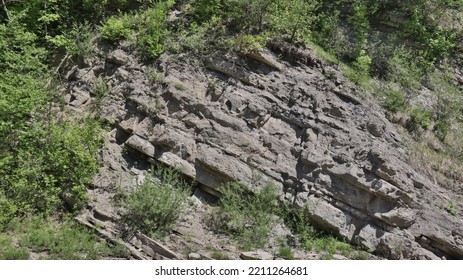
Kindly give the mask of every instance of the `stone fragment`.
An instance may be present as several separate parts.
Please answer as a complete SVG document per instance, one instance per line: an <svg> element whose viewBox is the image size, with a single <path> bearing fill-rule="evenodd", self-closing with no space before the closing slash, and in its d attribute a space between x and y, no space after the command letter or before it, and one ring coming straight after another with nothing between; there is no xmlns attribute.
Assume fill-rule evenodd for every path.
<svg viewBox="0 0 463 280"><path fill-rule="evenodd" d="M136 135L132 135L126 142L126 146L127 145L144 154L150 157L154 157L155 153L155 149L154 147L149 141L142 138Z"/></svg>
<svg viewBox="0 0 463 280"><path fill-rule="evenodd" d="M191 253L188 255L188 259L191 260L201 260L202 258L200 254L196 253L192 252L194 253Z"/></svg>
<svg viewBox="0 0 463 280"><path fill-rule="evenodd" d="M267 51L256 51L254 52L248 52L244 55L251 58L252 58L269 66L279 71L283 68L281 64L276 59L273 54Z"/></svg>
<svg viewBox="0 0 463 280"><path fill-rule="evenodd" d="M123 50L118 49L108 55L106 61L112 64L114 64L120 66L127 64L129 61L129 56L122 51Z"/></svg>
<svg viewBox="0 0 463 280"><path fill-rule="evenodd" d="M244 260L273 260L274 258L275 257L271 254L267 252L259 250L256 251L244 252L243 251L240 255L240 258Z"/></svg>

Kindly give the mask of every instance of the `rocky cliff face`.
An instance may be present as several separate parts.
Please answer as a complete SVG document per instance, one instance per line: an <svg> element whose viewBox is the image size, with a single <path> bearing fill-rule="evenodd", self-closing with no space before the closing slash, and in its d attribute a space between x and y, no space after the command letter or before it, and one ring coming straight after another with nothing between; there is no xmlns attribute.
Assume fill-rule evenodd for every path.
<svg viewBox="0 0 463 280"><path fill-rule="evenodd" d="M137 167L147 162L157 162L177 167L187 176L197 181L203 190L218 197L222 183L236 180L258 189L260 184L252 184L257 176L262 184L271 180L277 187L282 199L290 202L294 207L304 208L314 225L388 258L426 259L447 258L463 258L463 221L442 208L457 196L414 170L407 162L406 147L393 125L386 119L381 108L342 77L336 66L326 64L310 54L277 44L271 44L271 49L260 53L216 55L203 62L187 56L174 56L164 55L153 65L141 62L124 50L99 50L102 58L85 61L78 66L70 67L66 77L66 100L71 108L79 112L87 111L99 103L98 113L112 125L108 149L103 151L105 163L101 173L95 180L95 193L119 184L127 186L137 184L120 174L130 173L130 166L122 168L117 153L124 149L143 156ZM95 86L97 79L103 79L111 93L103 96L95 96ZM143 174L131 168L140 180Z"/></svg>

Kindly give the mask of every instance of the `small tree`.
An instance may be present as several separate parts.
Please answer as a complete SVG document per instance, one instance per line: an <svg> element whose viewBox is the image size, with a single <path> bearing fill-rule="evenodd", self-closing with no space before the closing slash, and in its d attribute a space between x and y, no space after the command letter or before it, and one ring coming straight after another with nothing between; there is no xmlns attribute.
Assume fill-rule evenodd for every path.
<svg viewBox="0 0 463 280"><path fill-rule="evenodd" d="M296 39L305 37L310 33L310 28L316 17L314 12L318 5L318 1L292 0L277 0L270 6L269 20L269 24L272 31L278 34L282 34L289 35L289 41L292 43Z"/></svg>
<svg viewBox="0 0 463 280"><path fill-rule="evenodd" d="M265 21L269 12L270 7L275 0L227 0L229 1L224 1L224 5L227 12L232 18L235 22L238 28L243 31L256 32L261 32L263 29Z"/></svg>

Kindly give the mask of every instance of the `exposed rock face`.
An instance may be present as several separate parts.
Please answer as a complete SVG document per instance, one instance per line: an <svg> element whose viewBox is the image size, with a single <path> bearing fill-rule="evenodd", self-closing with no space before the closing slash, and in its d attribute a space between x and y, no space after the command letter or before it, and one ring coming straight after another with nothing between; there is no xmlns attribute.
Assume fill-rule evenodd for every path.
<svg viewBox="0 0 463 280"><path fill-rule="evenodd" d="M307 214L315 225L374 252L393 259L405 258L412 259L463 258L463 222L439 207L450 200L444 189L418 173L406 163L406 156L401 139L378 105L365 99L354 86L345 81L334 67L325 65L309 54L274 45L273 49L283 57L279 60L271 52L241 56L228 55L211 58L203 65L194 59L163 55L156 66L144 65L121 50L109 54L107 61L93 61L91 66L81 69L75 67L68 74L70 88L75 88L73 106L84 111L92 83L100 74L107 79L112 91L103 101L100 115L114 125L115 145L130 148L144 154L147 161L156 161L179 168L183 173L199 182L204 190L219 196L221 183L234 180L249 184L259 176L261 185L271 180L277 187L281 197L299 208L305 208ZM147 77L152 73L149 67L157 67L157 71L166 75L161 84L151 83ZM250 188L259 188L259 184L252 184Z"/></svg>

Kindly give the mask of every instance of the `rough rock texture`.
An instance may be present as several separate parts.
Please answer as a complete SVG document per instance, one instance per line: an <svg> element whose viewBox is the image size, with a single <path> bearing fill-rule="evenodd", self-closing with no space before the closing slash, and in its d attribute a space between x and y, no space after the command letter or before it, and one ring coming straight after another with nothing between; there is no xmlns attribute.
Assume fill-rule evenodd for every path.
<svg viewBox="0 0 463 280"><path fill-rule="evenodd" d="M271 50L261 54L242 55L230 54L212 57L203 64L191 57L163 55L155 65L140 62L121 49L100 56L108 59L91 61L87 67L80 69L77 65L67 73L68 86L72 93L71 105L82 111L90 107L87 97L96 98L91 90L98 76L105 78L112 93L104 97L98 113L113 126L114 146L139 153L146 162L158 162L180 168L184 174L199 182L202 189L216 196L220 196L220 186L225 182L235 180L248 184L260 178L261 185L271 181L275 183L282 198L297 207L306 209L306 213L316 226L388 258L424 259L451 258L463 258L463 223L461 219L446 212L443 206L455 199L446 189L415 171L406 162L404 144L393 126L384 116L382 110L342 77L336 67L325 64L310 54L276 44L270 44ZM116 172L130 172L110 165L118 160L109 154L104 169ZM155 72L162 73L164 77L151 78ZM259 188L260 184L252 184L250 188ZM111 184L112 177L103 186Z"/></svg>

